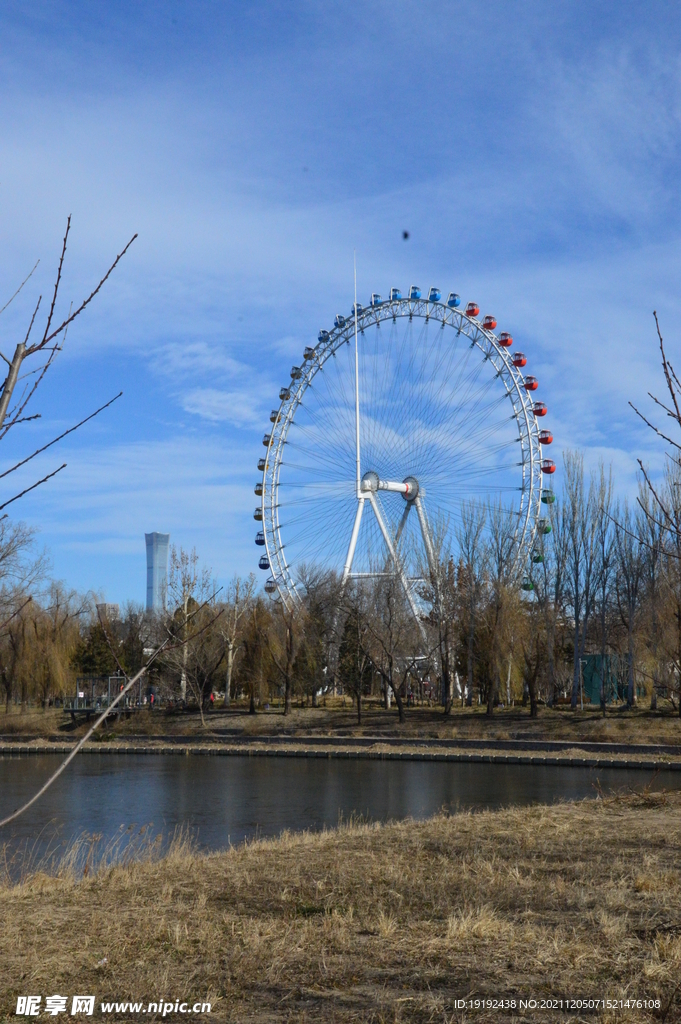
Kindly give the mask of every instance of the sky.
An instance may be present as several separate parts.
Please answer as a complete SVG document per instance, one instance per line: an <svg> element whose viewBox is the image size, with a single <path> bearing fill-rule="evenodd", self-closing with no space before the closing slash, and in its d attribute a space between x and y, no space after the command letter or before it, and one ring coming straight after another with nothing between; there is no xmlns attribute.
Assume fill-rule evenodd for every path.
<svg viewBox="0 0 681 1024"><path fill-rule="evenodd" d="M663 394L653 312L656 308L671 359L678 359L681 255L681 20L673 3L527 2L259 2L5 2L0 8L0 307L40 259L36 273L0 319L0 350L8 357L23 337L38 295L50 295L68 214L73 220L58 308L64 314L90 291L133 233L139 236L96 300L74 324L33 405L42 419L18 426L5 440L0 462L8 467L121 391L125 394L109 410L4 482L3 500L65 462L66 470L9 508L37 531L57 578L120 603L145 600L145 531L170 532L172 543L196 550L220 582L257 568L253 488L270 410L305 346L352 304L353 253L356 249L359 298L413 284L456 291L493 313L526 354L548 407L557 461L565 448L583 449L587 466L612 464L619 494L634 493L639 456L657 474L664 464L663 448L629 408L629 401L652 413L648 392Z"/></svg>

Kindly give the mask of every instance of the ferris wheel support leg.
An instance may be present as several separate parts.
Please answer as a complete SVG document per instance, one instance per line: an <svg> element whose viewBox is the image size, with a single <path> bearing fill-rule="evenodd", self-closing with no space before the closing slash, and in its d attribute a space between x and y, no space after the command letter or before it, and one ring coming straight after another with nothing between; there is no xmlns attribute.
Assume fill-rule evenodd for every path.
<svg viewBox="0 0 681 1024"><path fill-rule="evenodd" d="M380 529L405 593L408 602L424 642L426 639L425 629L418 614L411 590L388 530L375 497L374 493L370 491L369 498Z"/></svg>
<svg viewBox="0 0 681 1024"><path fill-rule="evenodd" d="M419 494L413 500L413 504L415 505L424 542L429 569L435 585L438 579L437 568L438 568L429 528L425 512Z"/></svg>
<svg viewBox="0 0 681 1024"><path fill-rule="evenodd" d="M351 571L359 532L365 498L361 495L358 500L358 505L347 555L343 571L341 582L343 588Z"/></svg>

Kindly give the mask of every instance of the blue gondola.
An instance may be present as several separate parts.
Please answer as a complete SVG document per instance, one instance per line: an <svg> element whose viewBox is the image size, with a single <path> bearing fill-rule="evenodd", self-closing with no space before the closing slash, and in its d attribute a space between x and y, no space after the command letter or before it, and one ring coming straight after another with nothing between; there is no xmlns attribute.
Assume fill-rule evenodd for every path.
<svg viewBox="0 0 681 1024"><path fill-rule="evenodd" d="M259 560L258 565L261 570L267 570L270 568L268 559L266 555L263 555Z"/></svg>
<svg viewBox="0 0 681 1024"><path fill-rule="evenodd" d="M256 535L255 544L259 546L264 546L265 544L264 531L259 531Z"/></svg>
<svg viewBox="0 0 681 1024"><path fill-rule="evenodd" d="M390 293L390 301L399 301L402 297L400 289L396 288L391 288Z"/></svg>
<svg viewBox="0 0 681 1024"><path fill-rule="evenodd" d="M344 326L345 322L345 317L341 314L337 314L334 320L334 323L337 328Z"/></svg>
<svg viewBox="0 0 681 1024"><path fill-rule="evenodd" d="M461 301L460 297L457 293L451 292L450 293L447 300L447 305L451 308L459 308Z"/></svg>
<svg viewBox="0 0 681 1024"><path fill-rule="evenodd" d="M435 287L431 287L429 291L428 302L439 302L441 298L441 291Z"/></svg>
<svg viewBox="0 0 681 1024"><path fill-rule="evenodd" d="M409 293L409 299L413 301L419 300L421 297L421 290L416 286L411 286Z"/></svg>
<svg viewBox="0 0 681 1024"><path fill-rule="evenodd" d="M377 293L372 293L370 303L371 306L374 307L381 305L382 301L381 295Z"/></svg>
<svg viewBox="0 0 681 1024"><path fill-rule="evenodd" d="M318 337L318 341L321 343L328 341L329 337L329 332L323 329L319 331Z"/></svg>

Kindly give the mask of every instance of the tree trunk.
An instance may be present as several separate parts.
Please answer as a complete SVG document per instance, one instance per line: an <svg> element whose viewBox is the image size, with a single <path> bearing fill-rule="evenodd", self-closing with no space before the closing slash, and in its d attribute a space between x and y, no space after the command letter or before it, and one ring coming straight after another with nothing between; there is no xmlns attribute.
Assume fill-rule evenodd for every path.
<svg viewBox="0 0 681 1024"><path fill-rule="evenodd" d="M577 616L575 618L574 643L573 666L573 681L571 697L571 709L576 710L579 692L580 670L580 639L579 620Z"/></svg>
<svg viewBox="0 0 681 1024"><path fill-rule="evenodd" d="M603 596L602 605L601 621L602 637L601 662L601 678L600 703L602 716L606 717L606 685L605 681L606 675L606 664L605 659L606 655L605 628L605 599Z"/></svg>
<svg viewBox="0 0 681 1024"><path fill-rule="evenodd" d="M285 693L284 714L285 716L289 714L291 710L291 684L290 675L287 673L285 680Z"/></svg>
<svg viewBox="0 0 681 1024"><path fill-rule="evenodd" d="M396 688L390 679L390 687L395 697L395 700L398 708L399 722L403 723L405 719L404 708L404 704L401 696L399 692L399 688Z"/></svg>
<svg viewBox="0 0 681 1024"><path fill-rule="evenodd" d="M468 688L466 704L470 707L472 706L473 680L473 647L474 635L472 625L470 626L468 637L467 664L467 672Z"/></svg>
<svg viewBox="0 0 681 1024"><path fill-rule="evenodd" d="M224 706L229 708L231 697L231 684L233 669L233 642L230 640L227 647L227 666L225 691Z"/></svg>
<svg viewBox="0 0 681 1024"><path fill-rule="evenodd" d="M487 705L486 714L489 718L493 716L494 700L495 690L493 678L490 676L489 680Z"/></svg>
<svg viewBox="0 0 681 1024"><path fill-rule="evenodd" d="M357 719L358 725L361 725L361 692L358 690L356 694L357 706Z"/></svg>
<svg viewBox="0 0 681 1024"><path fill-rule="evenodd" d="M629 612L628 633L628 681L627 704L630 709L634 705L634 675L633 652L633 612L630 606Z"/></svg>
<svg viewBox="0 0 681 1024"><path fill-rule="evenodd" d="M511 697L510 686L512 663L512 657L513 656L509 655L509 659L507 679L506 685L507 699L507 706L510 707L511 705Z"/></svg>
<svg viewBox="0 0 681 1024"><path fill-rule="evenodd" d="M0 397L0 428L4 422L12 395L17 382L18 376L25 354L25 343L22 342L17 345L15 351Z"/></svg>

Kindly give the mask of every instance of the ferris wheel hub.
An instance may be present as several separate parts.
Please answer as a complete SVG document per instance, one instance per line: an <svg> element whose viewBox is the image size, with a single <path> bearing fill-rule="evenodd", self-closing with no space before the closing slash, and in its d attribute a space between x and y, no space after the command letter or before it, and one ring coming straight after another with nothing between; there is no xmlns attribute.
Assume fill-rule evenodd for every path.
<svg viewBox="0 0 681 1024"><path fill-rule="evenodd" d="M365 473L361 481L361 491L365 493L370 492L383 491L387 491L401 494L406 501L412 501L419 495L419 485L417 479L412 476L407 476L403 482L383 480L379 476L374 470Z"/></svg>

